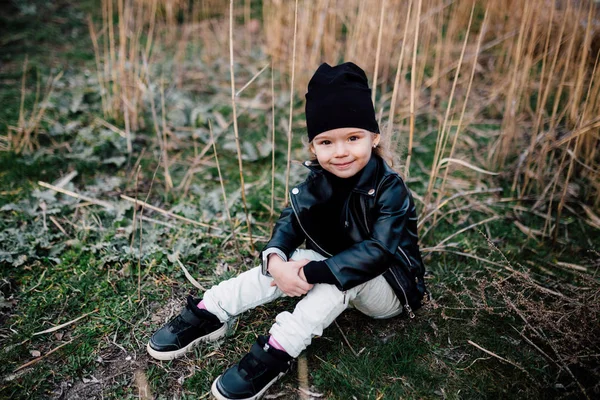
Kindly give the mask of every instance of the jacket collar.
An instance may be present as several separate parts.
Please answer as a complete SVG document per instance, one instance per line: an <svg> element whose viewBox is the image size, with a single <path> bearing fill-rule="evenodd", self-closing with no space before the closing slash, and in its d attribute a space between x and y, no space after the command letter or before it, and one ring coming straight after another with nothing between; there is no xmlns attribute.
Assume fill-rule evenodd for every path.
<svg viewBox="0 0 600 400"><path fill-rule="evenodd" d="M379 156L373 154L365 167L363 168L362 173L353 191L370 196L375 196L377 188L377 179L378 179L381 160ZM323 169L317 161L313 160L314 161L306 161L302 164L312 171L322 175Z"/></svg>

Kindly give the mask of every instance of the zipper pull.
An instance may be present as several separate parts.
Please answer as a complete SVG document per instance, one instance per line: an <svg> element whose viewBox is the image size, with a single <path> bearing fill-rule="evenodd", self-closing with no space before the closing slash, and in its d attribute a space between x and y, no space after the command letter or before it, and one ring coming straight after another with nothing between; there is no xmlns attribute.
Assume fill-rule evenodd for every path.
<svg viewBox="0 0 600 400"><path fill-rule="evenodd" d="M346 300L346 291L343 291L343 296L344 294L343 299L343 304L345 304Z"/></svg>
<svg viewBox="0 0 600 400"><path fill-rule="evenodd" d="M406 310L408 314L411 319L415 318L415 314L414 314L410 305L406 304L405 303L404 307Z"/></svg>

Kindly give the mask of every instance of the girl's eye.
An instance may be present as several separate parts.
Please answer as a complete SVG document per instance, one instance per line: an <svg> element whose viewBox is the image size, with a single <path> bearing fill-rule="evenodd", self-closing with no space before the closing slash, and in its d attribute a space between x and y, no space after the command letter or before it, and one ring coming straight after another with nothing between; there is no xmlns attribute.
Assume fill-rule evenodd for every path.
<svg viewBox="0 0 600 400"><path fill-rule="evenodd" d="M347 140L351 141L355 141L359 139L358 136L352 136Z"/></svg>
<svg viewBox="0 0 600 400"><path fill-rule="evenodd" d="M324 140L318 143L321 145L328 145L332 143L328 140Z"/></svg>

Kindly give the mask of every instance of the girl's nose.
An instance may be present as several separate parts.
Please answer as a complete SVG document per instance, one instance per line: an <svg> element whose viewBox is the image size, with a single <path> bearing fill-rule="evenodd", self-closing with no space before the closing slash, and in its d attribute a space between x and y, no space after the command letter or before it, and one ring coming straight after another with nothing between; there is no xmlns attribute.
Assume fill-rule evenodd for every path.
<svg viewBox="0 0 600 400"><path fill-rule="evenodd" d="M335 156L337 157L341 157L346 156L348 152L345 143L337 143L335 147Z"/></svg>

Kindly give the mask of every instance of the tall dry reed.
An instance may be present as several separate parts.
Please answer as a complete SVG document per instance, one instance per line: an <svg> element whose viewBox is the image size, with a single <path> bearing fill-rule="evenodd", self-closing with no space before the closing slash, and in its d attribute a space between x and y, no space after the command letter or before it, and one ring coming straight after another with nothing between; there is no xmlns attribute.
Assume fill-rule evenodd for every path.
<svg viewBox="0 0 600 400"><path fill-rule="evenodd" d="M500 0L480 1L423 1L421 13L415 13L415 1L390 0L375 2L322 0L313 2L298 16L297 53L309 55L297 58L296 88L302 92L312 72L320 62L336 63L340 60L355 61L378 80L372 84L380 87L375 103L377 111L385 110L408 144L408 162L414 149L411 142L414 120L419 128L413 133L418 143L425 132L422 121L432 121L440 127L439 153L435 158L459 157L463 161L480 169L500 172L510 183L518 198L537 197L537 207L545 207L549 214L559 214L567 199L591 202L597 207L600 203L599 164L598 152L599 142L600 83L598 70L594 68L599 49L600 13L594 1L562 1L534 0L525 2ZM264 39L275 66L290 58L292 4L273 0L264 2L264 29L274 33ZM438 199L425 205L432 208L451 193L445 183L453 162L441 167L445 179L437 178L439 172L434 167L426 197ZM461 153L454 139L450 150L444 145L455 128L458 119L466 141L472 145ZM485 157L469 155L474 139L488 143L477 148ZM482 33L481 29L486 8L489 29ZM468 23L472 8L475 14L472 26ZM468 92L472 107L464 107ZM413 48L417 36L418 46Z"/></svg>
<svg viewBox="0 0 600 400"><path fill-rule="evenodd" d="M515 198L521 201L537 200L529 205L547 214L547 230L556 235L558 223L550 223L567 206L583 202L600 207L599 151L600 133L600 69L596 67L600 38L600 13L594 1L506 0L381 0L377 1L345 0L298 1L298 10L294 1L263 0L261 10L252 10L249 0L234 1L231 13L239 26L232 32L237 60L251 60L251 49L259 46L266 52L279 79L274 90L302 97L311 74L321 62L336 64L342 60L355 61L369 74L373 87L377 115L385 115L390 128L386 133L399 132L390 142L408 147L406 169L420 169L432 179L422 197L427 215L461 191L485 181L486 172L499 173L511 186ZM185 85L186 59L212 63L224 57L228 47L228 1L102 0L104 20L99 28L89 23L96 56L105 116L122 121L126 133L142 127L143 89L154 78L144 66L175 59L171 78L177 86ZM430 133L438 131L438 137L433 166L425 168L415 149L423 146ZM470 183L453 173L458 169L470 179ZM252 15L262 15L262 21L252 20Z"/></svg>

